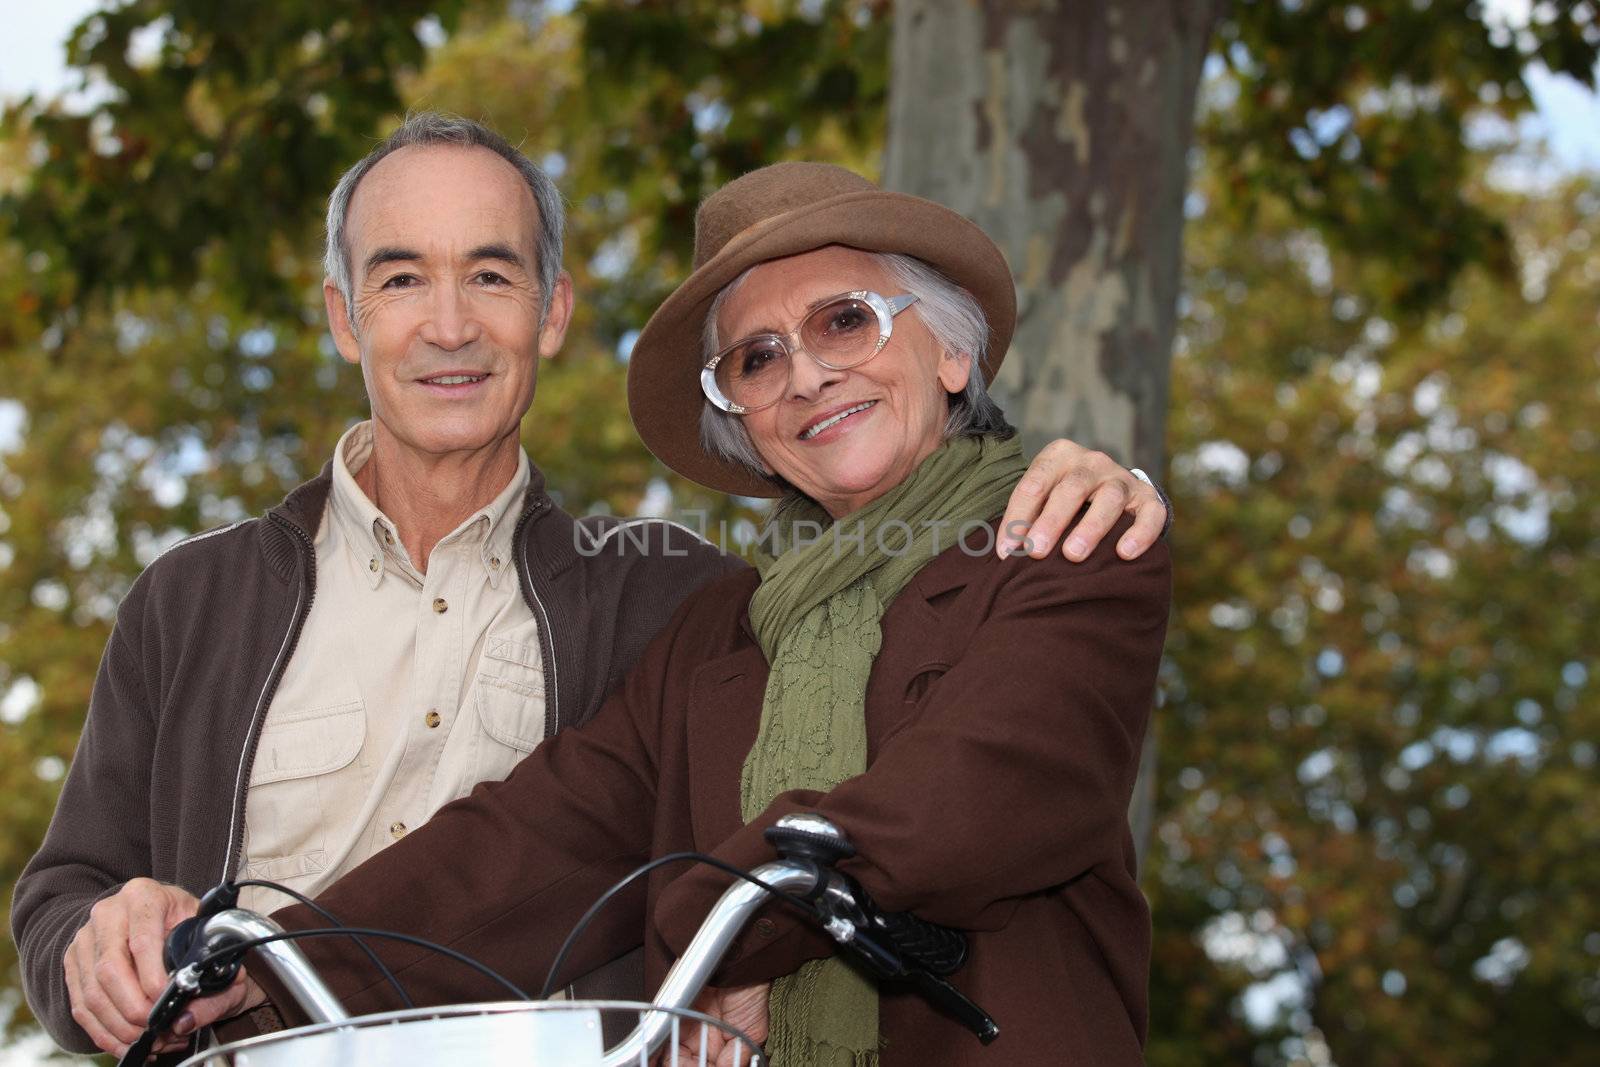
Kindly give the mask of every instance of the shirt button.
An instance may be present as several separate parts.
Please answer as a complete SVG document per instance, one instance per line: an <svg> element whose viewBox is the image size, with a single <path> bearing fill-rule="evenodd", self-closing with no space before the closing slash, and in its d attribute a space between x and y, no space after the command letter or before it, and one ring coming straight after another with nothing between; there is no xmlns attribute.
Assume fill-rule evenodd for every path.
<svg viewBox="0 0 1600 1067"><path fill-rule="evenodd" d="M391 546L394 544L394 538L392 533L385 529L384 536L384 543Z"/></svg>
<svg viewBox="0 0 1600 1067"><path fill-rule="evenodd" d="M389 829L392 837L398 839L404 836L407 831L406 825L400 821L393 822Z"/></svg>
<svg viewBox="0 0 1600 1067"><path fill-rule="evenodd" d="M501 564L501 560L497 557L491 557L489 561L490 568L498 569Z"/></svg>
<svg viewBox="0 0 1600 1067"><path fill-rule="evenodd" d="M425 722L428 728L437 728L440 724L442 720L440 714L435 710L429 710L425 716Z"/></svg>
<svg viewBox="0 0 1600 1067"><path fill-rule="evenodd" d="M444 598L435 598L433 602L433 610L437 613L445 613L448 609L448 604Z"/></svg>
<svg viewBox="0 0 1600 1067"><path fill-rule="evenodd" d="M369 571L376 573L379 569L380 565L378 560L376 557L369 559Z"/></svg>

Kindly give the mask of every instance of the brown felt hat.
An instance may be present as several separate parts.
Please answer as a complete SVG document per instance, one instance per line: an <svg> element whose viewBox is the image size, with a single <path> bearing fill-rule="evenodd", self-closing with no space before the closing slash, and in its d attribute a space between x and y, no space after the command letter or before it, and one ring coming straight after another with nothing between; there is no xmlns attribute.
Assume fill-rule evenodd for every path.
<svg viewBox="0 0 1600 1067"><path fill-rule="evenodd" d="M649 449L671 469L705 486L743 496L778 496L779 488L742 465L707 454L700 439L702 342L705 317L721 289L752 265L837 244L867 251L910 255L927 263L975 296L987 319L991 335L982 373L991 382L1009 345L1015 324L1016 304L1013 279L1001 251L981 229L959 213L926 199L884 190L846 168L820 163L786 162L759 169L733 181L707 198L697 210L694 271L654 312L632 348L628 377L629 408L636 430Z"/></svg>

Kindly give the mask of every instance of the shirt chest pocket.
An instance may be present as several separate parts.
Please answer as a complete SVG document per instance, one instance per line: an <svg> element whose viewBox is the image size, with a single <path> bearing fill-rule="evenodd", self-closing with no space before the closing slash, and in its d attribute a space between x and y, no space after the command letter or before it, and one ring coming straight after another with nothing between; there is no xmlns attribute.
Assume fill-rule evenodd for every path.
<svg viewBox="0 0 1600 1067"><path fill-rule="evenodd" d="M545 677L536 634L530 624L526 632L503 636L491 635L486 642L473 688L473 702L482 733L478 780L502 780L522 757L533 750L545 737Z"/></svg>
<svg viewBox="0 0 1600 1067"><path fill-rule="evenodd" d="M319 871L341 815L359 809L365 786L359 768L351 766L361 750L366 734L365 706L359 699L311 709L273 709L258 739L247 796L245 856L250 873L271 879Z"/></svg>

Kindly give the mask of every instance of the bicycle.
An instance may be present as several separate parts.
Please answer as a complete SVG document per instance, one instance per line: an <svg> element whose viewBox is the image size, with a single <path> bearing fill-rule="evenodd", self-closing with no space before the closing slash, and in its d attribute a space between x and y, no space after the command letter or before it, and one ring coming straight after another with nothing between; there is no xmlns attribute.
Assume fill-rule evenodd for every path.
<svg viewBox="0 0 1600 1067"><path fill-rule="evenodd" d="M719 899L650 1002L525 1000L407 1009L351 1018L293 942L308 936L403 937L383 931L337 927L287 932L265 917L233 906L238 889L225 885L207 894L196 917L174 928L165 947L170 981L150 1014L145 1035L123 1057L120 1067L143 1063L151 1045L193 998L227 988L249 952L255 951L311 1022L289 1030L237 1041L193 1054L180 1067L380 1067L400 1063L525 1063L583 1067L704 1067L713 1032L734 1043L739 1067L765 1064L759 1044L729 1025L689 1008L750 918L773 894L812 915L835 941L883 981L907 983L987 1044L999 1036L996 1022L946 980L966 959L965 935L905 913L883 913L855 881L834 866L855 851L840 829L818 815L790 815L765 832L780 857L750 872L734 871L740 878ZM604 1048L603 1023L619 1012L638 1018L630 1034L610 1049ZM678 1050L698 1044L699 1054L685 1061ZM568 938L569 946L584 929L587 915ZM448 949L429 947L483 969ZM590 916L610 898L609 892L590 910ZM654 1058L670 1040L666 1060Z"/></svg>

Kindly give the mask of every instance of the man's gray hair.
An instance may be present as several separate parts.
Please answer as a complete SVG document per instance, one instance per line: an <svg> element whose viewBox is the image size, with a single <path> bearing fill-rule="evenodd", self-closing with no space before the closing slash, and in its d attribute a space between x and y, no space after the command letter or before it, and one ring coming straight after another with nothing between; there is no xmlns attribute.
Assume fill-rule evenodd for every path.
<svg viewBox="0 0 1600 1067"><path fill-rule="evenodd" d="M1011 438L1016 432L987 391L984 373L990 332L984 313L974 297L930 265L912 256L890 253L869 253L903 291L919 298L908 310L919 317L937 344L950 354L967 353L972 357L971 371L964 391L949 396L949 414L943 430L944 440L960 436ZM702 445L710 454L742 464L764 477L771 478L740 417L726 412L705 400L700 418ZM754 269L752 265L721 290L714 299L705 319L702 342L703 359L707 360L721 349L717 321L725 301L738 289Z"/></svg>
<svg viewBox="0 0 1600 1067"><path fill-rule="evenodd" d="M480 147L493 152L515 167L532 193L537 209L536 271L541 291L541 317L547 312L561 268L563 248L564 206L560 194L545 171L494 131L479 122L439 112L422 111L409 114L401 125L366 156L345 172L330 195L327 213L324 270L343 297L353 319L353 285L347 225L350 204L358 184L377 163L400 148L416 146Z"/></svg>

